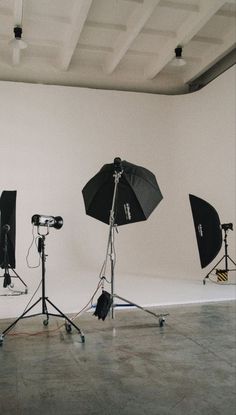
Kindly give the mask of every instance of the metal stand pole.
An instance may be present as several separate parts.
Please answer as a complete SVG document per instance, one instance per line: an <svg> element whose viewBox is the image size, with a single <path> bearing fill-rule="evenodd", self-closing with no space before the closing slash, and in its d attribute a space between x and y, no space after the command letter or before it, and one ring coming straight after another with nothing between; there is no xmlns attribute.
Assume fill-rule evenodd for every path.
<svg viewBox="0 0 236 415"><path fill-rule="evenodd" d="M114 293L115 279L115 274L114 270L115 266L115 252L114 245L115 241L114 232L116 227L115 222L114 212L117 193L119 181L123 171L117 173L115 170L114 179L115 183L112 202L112 207L111 207L109 223L110 225L109 230L109 234L107 247L106 262L109 254L110 259L111 277L111 295L112 299L111 310L111 318L114 319L115 317L115 309L114 298L117 298L131 305L136 307L149 314L159 319L159 324L161 328L164 324L165 320L165 316L169 315L168 313L164 314L157 314L148 310L147 309L128 300ZM106 270L106 264L105 267Z"/></svg>
<svg viewBox="0 0 236 415"><path fill-rule="evenodd" d="M67 332L71 332L72 326L77 330L80 335L82 343L84 343L85 339L84 335L79 327L73 323L73 321L68 318L60 309L51 302L45 294L45 279L46 269L45 264L47 255L45 253L45 238L49 231L49 227L47 233L43 235L38 232L40 236L40 248L42 263L42 295L34 304L29 307L9 326L0 334L0 344L2 346L3 340L6 335L17 323L20 319L32 317L40 315L46 315L46 319L43 322L44 326L47 326L49 321L49 316L61 317L65 319L65 328ZM28 314L36 305L42 301L42 312L29 315ZM56 314L49 312L48 313L47 304L48 302L59 314Z"/></svg>
<svg viewBox="0 0 236 415"><path fill-rule="evenodd" d="M203 281L204 286L206 283L206 279L209 278L209 277L212 272L212 271L216 270L216 267L223 261L221 260L225 260L225 266L224 270L227 272L231 271L235 271L236 269L229 269L228 266L228 260L230 260L232 264L234 264L236 267L236 263L232 260L228 254L228 250L227 235L227 230L224 229L224 250L225 252L223 256L214 266L208 273L204 278Z"/></svg>
<svg viewBox="0 0 236 415"><path fill-rule="evenodd" d="M109 225L109 234L107 248L106 258L106 262L107 264L107 259L108 255L110 257L111 277L111 295L112 299L111 310L111 317L114 318L114 305L113 301L114 293L114 286L115 282L114 277L115 260L114 243L114 231L116 226L114 222L115 220L115 204L117 195L118 185L120 179L123 172L124 171L116 172L115 170L114 177L114 191L113 193L112 204L110 212ZM105 266L106 269L106 264Z"/></svg>
<svg viewBox="0 0 236 415"><path fill-rule="evenodd" d="M115 282L114 273L115 265L114 260L115 262L114 244L114 227L112 227L111 230L110 249L110 254L111 272L111 293L112 299L111 312L111 316L113 320L115 316L115 306L113 300L114 296L115 296L114 292Z"/></svg>

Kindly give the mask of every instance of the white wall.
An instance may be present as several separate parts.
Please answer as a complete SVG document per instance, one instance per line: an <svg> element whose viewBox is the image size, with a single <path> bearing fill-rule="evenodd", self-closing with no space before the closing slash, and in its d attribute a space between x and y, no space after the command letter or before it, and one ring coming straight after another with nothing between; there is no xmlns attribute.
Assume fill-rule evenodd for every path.
<svg viewBox="0 0 236 415"><path fill-rule="evenodd" d="M150 297L150 281L164 281L169 278L178 283L182 279L201 282L208 270L201 270L188 198L188 194L192 193L206 200L217 209L222 222L235 222L235 71L234 67L197 93L180 96L168 96L66 87L0 82L0 115L1 135L0 190L17 190L17 233L16 270L29 287L29 295L17 297L0 297L0 307L1 317L19 315L40 281L41 269L27 269L25 257L32 238L31 218L33 214L62 215L65 224L61 230L51 230L46 240L47 256L47 295L67 312L78 310L90 297L96 286L106 247L108 227L85 214L81 190L90 178L106 163L111 163L116 156L147 168L156 174L164 199L147 221L122 227L116 239L117 263L116 271L117 289L122 288L122 295L147 304L156 304L155 293ZM235 233L230 233L229 239L231 257L235 257ZM175 290L171 294L168 290L166 303L176 302ZM194 288L186 291L189 302L193 301ZM32 249L30 259L32 263L36 263L36 250ZM231 296L234 287L228 287L227 295ZM159 296L159 303L165 303Z"/></svg>

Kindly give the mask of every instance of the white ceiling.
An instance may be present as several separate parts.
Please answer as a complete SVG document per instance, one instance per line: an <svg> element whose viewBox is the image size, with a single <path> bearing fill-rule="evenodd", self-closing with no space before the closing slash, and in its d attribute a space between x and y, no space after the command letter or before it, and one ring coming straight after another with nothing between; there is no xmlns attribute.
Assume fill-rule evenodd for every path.
<svg viewBox="0 0 236 415"><path fill-rule="evenodd" d="M0 80L19 81L37 83L83 86L95 88L114 89L172 94L187 92L189 83L212 66L235 47L236 33L236 0L61 0L0 0ZM14 25L23 25L23 39L29 44L26 49L19 51L13 50L9 43L13 36ZM180 67L171 66L175 48L179 45L183 46L183 55L187 65Z"/></svg>

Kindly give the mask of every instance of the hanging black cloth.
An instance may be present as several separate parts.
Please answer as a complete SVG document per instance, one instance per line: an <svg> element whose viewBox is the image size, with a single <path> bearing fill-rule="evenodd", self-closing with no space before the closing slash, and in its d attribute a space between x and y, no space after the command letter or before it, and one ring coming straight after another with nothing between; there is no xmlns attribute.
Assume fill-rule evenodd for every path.
<svg viewBox="0 0 236 415"><path fill-rule="evenodd" d="M107 291L103 290L102 293L98 299L94 315L98 317L98 319L102 319L104 321L108 313L112 303L112 298L110 294Z"/></svg>

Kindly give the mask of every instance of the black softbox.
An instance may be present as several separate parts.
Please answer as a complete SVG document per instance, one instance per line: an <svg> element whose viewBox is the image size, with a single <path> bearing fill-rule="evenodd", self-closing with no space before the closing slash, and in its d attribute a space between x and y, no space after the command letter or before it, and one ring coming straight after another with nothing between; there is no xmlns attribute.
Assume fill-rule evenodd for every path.
<svg viewBox="0 0 236 415"><path fill-rule="evenodd" d="M193 218L198 248L200 259L201 267L203 268L207 266L216 256L219 252L221 248L222 244L222 233L220 220L217 212L214 207L204 200L191 194L189 196Z"/></svg>
<svg viewBox="0 0 236 415"><path fill-rule="evenodd" d="M15 268L15 251L16 217L16 197L17 191L3 191L0 200L0 264L1 268L5 268L6 266L10 266L11 268ZM5 244L7 238L7 252L5 256L4 248L6 250ZM5 260L8 260L6 265Z"/></svg>

